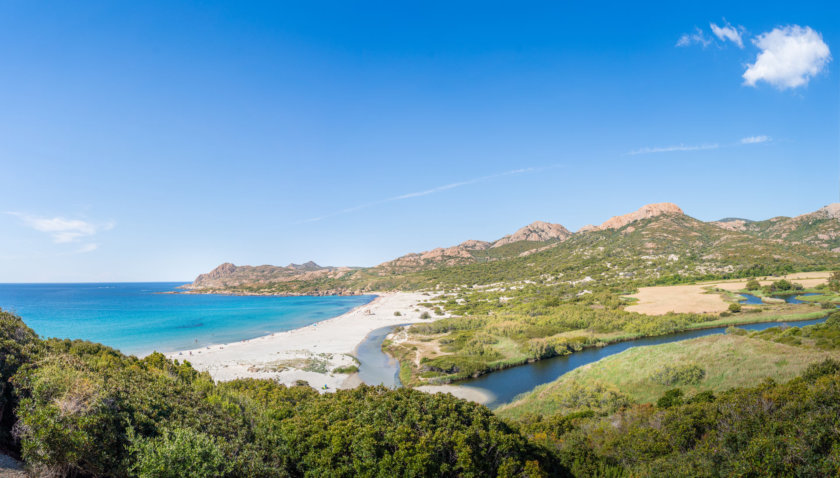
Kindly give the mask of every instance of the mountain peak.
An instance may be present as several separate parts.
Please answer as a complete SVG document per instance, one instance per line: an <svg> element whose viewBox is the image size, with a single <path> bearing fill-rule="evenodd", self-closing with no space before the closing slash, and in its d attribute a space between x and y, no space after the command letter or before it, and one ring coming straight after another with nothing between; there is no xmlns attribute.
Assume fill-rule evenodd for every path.
<svg viewBox="0 0 840 478"><path fill-rule="evenodd" d="M288 269L301 270L308 271L325 269L313 261L309 261L302 264L298 264L292 263L287 266Z"/></svg>
<svg viewBox="0 0 840 478"><path fill-rule="evenodd" d="M840 218L840 203L832 203L827 205L815 212L817 214L825 216L836 219Z"/></svg>
<svg viewBox="0 0 840 478"><path fill-rule="evenodd" d="M515 242L522 241L533 241L542 242L555 239L564 240L570 236L571 232L563 226L559 224L554 224L542 221L535 221L511 234L500 239L495 242L492 247L498 247Z"/></svg>
<svg viewBox="0 0 840 478"><path fill-rule="evenodd" d="M595 230L618 229L626 225L639 220L664 215L684 215L683 211L675 204L667 202L648 204L643 206L636 211L620 216L615 216L606 221L599 226L585 226L577 232L583 232Z"/></svg>

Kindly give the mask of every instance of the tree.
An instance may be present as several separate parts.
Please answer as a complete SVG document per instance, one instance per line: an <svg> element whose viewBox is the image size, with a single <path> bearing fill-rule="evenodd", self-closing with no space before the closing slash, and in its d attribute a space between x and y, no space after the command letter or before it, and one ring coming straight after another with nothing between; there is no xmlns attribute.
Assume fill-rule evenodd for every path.
<svg viewBox="0 0 840 478"><path fill-rule="evenodd" d="M746 282L746 289L752 291L754 291L760 289L761 287L760 283L754 278L751 279Z"/></svg>
<svg viewBox="0 0 840 478"><path fill-rule="evenodd" d="M739 313L742 309L741 305L738 303L731 303L728 308L730 312L735 313Z"/></svg>

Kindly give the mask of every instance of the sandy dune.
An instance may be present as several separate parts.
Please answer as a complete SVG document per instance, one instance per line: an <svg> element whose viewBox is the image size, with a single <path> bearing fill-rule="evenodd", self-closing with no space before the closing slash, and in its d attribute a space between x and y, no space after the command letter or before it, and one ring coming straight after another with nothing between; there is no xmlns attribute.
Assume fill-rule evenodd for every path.
<svg viewBox="0 0 840 478"><path fill-rule="evenodd" d="M348 379L348 375L330 373L337 367L356 364L350 355L367 334L374 330L385 326L419 322L421 313L428 310L418 306L419 302L429 301L430 297L417 293L381 293L373 302L355 309L343 315L301 328L244 341L167 354L172 359L189 361L196 369L209 372L214 379L224 381L240 378L265 378L274 379L286 384L293 384L298 380L304 380L314 387L321 389L325 384L330 391L339 388L351 388L359 382ZM402 316L393 315L398 310Z"/></svg>
<svg viewBox="0 0 840 478"><path fill-rule="evenodd" d="M648 287L639 288L639 292L630 296L637 298L638 302L625 308L625 310L650 315L661 315L669 312L686 313L719 313L727 310L729 303L723 300L719 294L709 292L710 289L718 288L730 291L736 291L744 288L748 280L733 280L710 283L704 283L693 285L687 285ZM783 277L807 287L812 287L826 282L830 272L812 272L791 274ZM781 278L777 277L759 281L763 286Z"/></svg>

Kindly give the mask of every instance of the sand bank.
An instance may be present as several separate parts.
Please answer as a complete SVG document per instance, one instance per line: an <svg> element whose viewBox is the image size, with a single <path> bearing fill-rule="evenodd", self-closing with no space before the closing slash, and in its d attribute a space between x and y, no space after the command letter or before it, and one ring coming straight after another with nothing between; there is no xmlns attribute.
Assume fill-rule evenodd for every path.
<svg viewBox="0 0 840 478"><path fill-rule="evenodd" d="M238 342L167 354L172 359L189 361L196 369L209 372L215 380L226 381L241 378L274 379L290 385L302 380L321 390L325 384L329 390L340 388L351 388L359 384L351 375L332 372L336 368L357 365L351 355L356 347L373 330L388 326L426 321L419 316L429 310L417 304L431 299L419 293L382 293L373 301L340 316L301 328Z"/></svg>
<svg viewBox="0 0 840 478"><path fill-rule="evenodd" d="M449 393L458 398L481 404L486 404L490 402L495 398L492 393L485 390L463 385L425 385L415 388L420 391L428 393Z"/></svg>

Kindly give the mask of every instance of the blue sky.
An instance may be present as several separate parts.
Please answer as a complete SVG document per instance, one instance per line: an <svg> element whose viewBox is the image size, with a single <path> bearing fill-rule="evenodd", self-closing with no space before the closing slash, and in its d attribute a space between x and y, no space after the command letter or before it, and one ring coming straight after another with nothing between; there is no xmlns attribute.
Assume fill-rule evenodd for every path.
<svg viewBox="0 0 840 478"><path fill-rule="evenodd" d="M0 2L0 282L188 280L224 261L251 264L315 261L333 265L373 265L405 253L476 239L493 240L535 220L558 222L573 230L653 202L672 201L700 220L734 216L756 219L801 214L839 200L840 94L836 57L840 48L840 7L835 3L710 2L600 5L518 2L321 3L311 9L298 2Z"/></svg>

